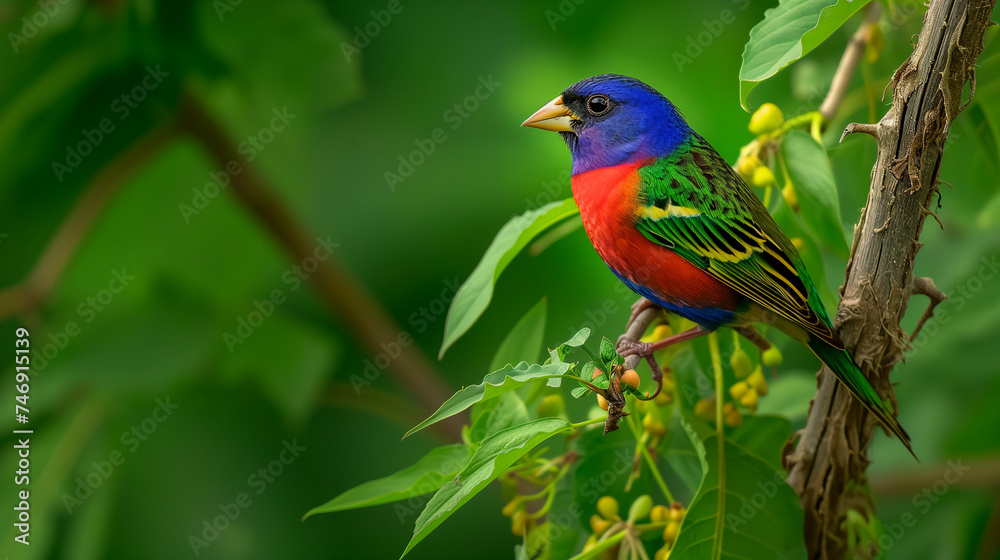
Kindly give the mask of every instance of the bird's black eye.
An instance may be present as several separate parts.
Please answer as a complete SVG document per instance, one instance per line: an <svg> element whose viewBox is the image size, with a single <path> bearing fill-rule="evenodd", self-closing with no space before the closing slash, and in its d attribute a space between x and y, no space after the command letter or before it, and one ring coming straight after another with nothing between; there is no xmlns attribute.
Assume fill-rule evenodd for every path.
<svg viewBox="0 0 1000 560"><path fill-rule="evenodd" d="M605 115L612 107L610 99L605 94L595 94L588 97L586 104L586 108L591 115L595 117Z"/></svg>

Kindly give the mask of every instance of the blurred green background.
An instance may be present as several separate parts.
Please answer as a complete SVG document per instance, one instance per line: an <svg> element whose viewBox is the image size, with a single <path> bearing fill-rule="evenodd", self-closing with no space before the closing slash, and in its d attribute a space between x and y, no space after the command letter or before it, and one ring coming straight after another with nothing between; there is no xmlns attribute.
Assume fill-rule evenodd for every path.
<svg viewBox="0 0 1000 560"><path fill-rule="evenodd" d="M587 322L613 340L622 330L633 297L623 292L579 230L534 257L522 255L506 271L482 320L438 363L448 287L465 280L496 232L511 216L569 195L567 148L552 135L518 128L521 121L576 80L606 71L637 76L668 96L701 134L732 162L751 136L737 98L740 59L749 31L775 2L504 2L320 1L53 0L0 2L0 122L0 338L12 357L15 327L29 328L36 370L31 379L31 546L14 543L13 511L5 506L0 554L13 558L186 558L194 555L191 538L245 492L251 503L198 553L203 558L393 558L403 550L420 509L384 506L299 520L307 510L362 482L407 466L447 436L432 431L400 442L401 435L430 411L391 371L363 378L368 358L357 324L327 307L313 282L293 283L295 259L228 186L215 194L204 186L224 168L206 143L213 129L278 204L265 203L264 216L287 211L296 230L333 241L329 263L347 272L425 356L448 391L479 381L504 335L524 312L547 295L549 344L559 343ZM949 295L947 321L933 322L894 374L903 422L923 463L916 466L899 444L879 435L872 446L870 472L885 523L913 511L918 525L893 543L891 555L902 558L973 558L998 521L1000 386L995 352L1000 324L1000 272L983 265L1000 261L1000 56L993 28L979 64L977 95L951 132L942 168L942 203L922 234L916 274L931 276ZM862 62L839 116L826 133L848 234L865 201L876 145L866 136L836 142L846 122L878 119L889 105L879 100L888 78L909 53L924 10L918 3L894 2L883 11L885 46L878 59ZM411 558L508 556L515 543L496 490L485 492L413 551ZM790 116L817 108L855 20L815 51L753 92L751 103L775 102ZM817 363L806 351L778 339L788 358L769 402L802 426ZM2 504L15 498L14 382L2 383ZM61 275L34 268L62 223L82 206L96 212L89 227L69 233ZM974 467L925 511L914 496L946 471L948 458ZM239 344L228 338L276 288L287 298ZM401 183L385 178L440 128L445 137ZM827 305L843 278L844 258L823 253ZM926 302L916 297L903 326L912 329ZM335 288L344 301L366 301L350 283ZM3 379L14 378L12 360L4 358ZM598 312L609 299L615 313Z"/></svg>

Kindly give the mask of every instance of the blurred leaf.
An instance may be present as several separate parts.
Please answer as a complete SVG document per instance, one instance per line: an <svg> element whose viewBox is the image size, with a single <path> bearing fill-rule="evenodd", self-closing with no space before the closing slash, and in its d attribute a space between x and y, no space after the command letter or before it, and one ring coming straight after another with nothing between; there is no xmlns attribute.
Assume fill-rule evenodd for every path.
<svg viewBox="0 0 1000 560"><path fill-rule="evenodd" d="M759 413L745 416L742 425L734 430L728 438L732 442L740 445L748 451L769 462L775 470L782 470L781 459L781 452L792 431L791 423L784 417L772 415L763 415ZM762 401L770 397L762 397Z"/></svg>
<svg viewBox="0 0 1000 560"><path fill-rule="evenodd" d="M740 104L749 112L748 95L758 84L807 54L842 26L854 13L867 4L869 0L780 0L779 6L765 11L765 18L752 29L743 54L743 61L740 71Z"/></svg>
<svg viewBox="0 0 1000 560"><path fill-rule="evenodd" d="M783 416L793 423L804 421L808 413L810 401L816 393L817 387L815 375L804 372L783 372L778 379L768 380L768 395L759 400L757 414Z"/></svg>
<svg viewBox="0 0 1000 560"><path fill-rule="evenodd" d="M846 258L848 247L845 238L841 219L838 193L829 159L824 148L805 132L797 130L787 132L782 142L781 148L784 164L799 200L799 210L806 228L828 247Z"/></svg>
<svg viewBox="0 0 1000 560"><path fill-rule="evenodd" d="M468 463L471 451L463 444L452 444L435 448L413 465L388 476L362 484L343 493L322 505L314 508L305 514L303 520L314 514L334 512L371 506L394 502L429 493L437 490L448 480Z"/></svg>
<svg viewBox="0 0 1000 560"><path fill-rule="evenodd" d="M494 356L489 368L490 371L495 371L507 365L525 361L533 362L537 360L543 345L543 339L546 321L546 298L543 298L527 312L516 324L501 344Z"/></svg>
<svg viewBox="0 0 1000 560"><path fill-rule="evenodd" d="M452 480L447 483L432 497L417 520L413 536L402 555L403 557L416 545L453 513L500 475L524 454L548 438L570 428L569 422L560 418L545 418L507 429L492 435L484 440L466 467Z"/></svg>
<svg viewBox="0 0 1000 560"><path fill-rule="evenodd" d="M551 203L535 210L528 211L505 224L495 238L475 269L456 294L449 309L446 321L444 338L439 355L440 359L450 346L469 329L487 308L492 298L494 285L499 276L514 257L537 236L550 227L578 213L575 202L571 199Z"/></svg>
<svg viewBox="0 0 1000 560"><path fill-rule="evenodd" d="M975 218L976 225L982 229L988 229L1000 226L1000 192L989 200Z"/></svg>
<svg viewBox="0 0 1000 560"><path fill-rule="evenodd" d="M283 414L287 422L298 424L306 419L315 405L315 398L332 368L338 350L330 336L288 314L275 312L245 343L235 346L231 355L220 363L221 371L231 376L246 374L256 379L265 394Z"/></svg>
<svg viewBox="0 0 1000 560"><path fill-rule="evenodd" d="M530 365L526 362L521 362L515 366L509 365L498 371L488 374L481 384L467 387L459 391L448 400L431 416L407 432L404 438L409 436L432 424L461 412L478 402L496 397L532 381L554 377L563 377L569 368L569 364L560 364Z"/></svg>
<svg viewBox="0 0 1000 560"><path fill-rule="evenodd" d="M361 92L357 65L351 66L342 53L341 42L350 41L349 33L329 18L321 4L311 0L292 0L279 3L263 2L243 2L226 11L218 11L218 2L199 2L198 25L203 41L221 59L232 67L240 86L238 91L263 114L269 114L274 107L288 106L291 113L329 109L356 98Z"/></svg>
<svg viewBox="0 0 1000 560"><path fill-rule="evenodd" d="M734 557L761 559L780 559L803 558L807 555L802 538L804 519L797 497L784 481L781 472L737 444L725 441L722 472L719 468L720 462L718 440L713 434L704 441L708 469L698 493L689 507L680 530L680 534L670 556L675 560L698 560Z"/></svg>

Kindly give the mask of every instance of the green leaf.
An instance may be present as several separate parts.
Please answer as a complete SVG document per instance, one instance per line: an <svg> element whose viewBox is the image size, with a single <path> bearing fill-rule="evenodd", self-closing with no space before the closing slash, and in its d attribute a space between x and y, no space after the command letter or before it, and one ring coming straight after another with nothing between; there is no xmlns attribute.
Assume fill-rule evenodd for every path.
<svg viewBox="0 0 1000 560"><path fill-rule="evenodd" d="M498 371L488 374L480 384L463 388L450 398L431 416L407 432L404 438L409 436L439 421L464 411L475 403L495 397L538 379L546 379L556 377L563 377L569 369L569 364L560 364L530 365L525 362L521 362L515 366L507 366Z"/></svg>
<svg viewBox="0 0 1000 560"><path fill-rule="evenodd" d="M601 339L599 354L601 361L605 364L610 364L618 355L614 346L606 337Z"/></svg>
<svg viewBox="0 0 1000 560"><path fill-rule="evenodd" d="M855 13L871 0L780 0L779 6L765 11L765 18L753 28L743 54L743 61L740 71L740 103L745 110L749 111L748 98L750 92L758 84L805 55L820 44L839 28Z"/></svg>
<svg viewBox="0 0 1000 560"><path fill-rule="evenodd" d="M788 419L780 416L768 415L761 415L758 410L757 414L745 416L741 426L733 431L729 437L730 441L740 445L753 454L766 460L777 470L781 470L781 453L792 431L791 424Z"/></svg>
<svg viewBox="0 0 1000 560"><path fill-rule="evenodd" d="M799 201L799 210L806 228L824 244L842 256L846 258L848 250L840 214L839 197L830 162L823 146L804 131L794 130L787 133L782 141L781 152L784 164Z"/></svg>
<svg viewBox="0 0 1000 560"><path fill-rule="evenodd" d="M672 560L737 558L772 559L806 558L806 553L802 539L804 519L797 497L784 481L781 473L765 461L735 443L725 442L722 460L725 470L720 470L719 443L716 436L712 435L704 441L708 469L697 494L689 507L680 530L680 534L671 554Z"/></svg>
<svg viewBox="0 0 1000 560"><path fill-rule="evenodd" d="M783 416L793 423L804 421L808 413L810 399L815 395L817 388L814 374L804 371L784 371L778 379L769 381L769 389L767 397L760 399L757 414L766 414Z"/></svg>
<svg viewBox="0 0 1000 560"><path fill-rule="evenodd" d="M491 362L489 370L496 371L507 365L527 361L533 362L537 360L542 348L547 313L546 298L543 298L525 314L516 324L500 345Z"/></svg>
<svg viewBox="0 0 1000 560"><path fill-rule="evenodd" d="M591 392L590 388L583 386L574 388L571 392L571 396L577 399L585 396Z"/></svg>
<svg viewBox="0 0 1000 560"><path fill-rule="evenodd" d="M429 500L424 510L417 520L413 535L402 556L406 554L453 513L500 475L523 455L548 438L571 427L566 420L559 418L544 418L503 430L485 439L468 464L454 479L443 485L439 491Z"/></svg>
<svg viewBox="0 0 1000 560"><path fill-rule="evenodd" d="M512 219L502 227L474 271L457 292L450 306L446 320L444 338L439 355L439 360L451 345L472 327L488 306L491 300L495 283L503 271L515 256L537 236L550 227L578 213L575 202L571 199L551 203Z"/></svg>
<svg viewBox="0 0 1000 560"><path fill-rule="evenodd" d="M309 511L303 519L315 514L348 510L394 502L429 493L437 490L468 463L470 456L470 450L463 444L452 444L435 448L413 465L388 476L362 484L341 494L328 502Z"/></svg>

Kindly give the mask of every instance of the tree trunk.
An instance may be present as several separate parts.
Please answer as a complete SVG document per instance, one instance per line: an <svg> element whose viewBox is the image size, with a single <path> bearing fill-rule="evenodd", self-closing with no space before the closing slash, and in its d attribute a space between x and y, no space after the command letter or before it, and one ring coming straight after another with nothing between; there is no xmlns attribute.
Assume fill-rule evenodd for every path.
<svg viewBox="0 0 1000 560"><path fill-rule="evenodd" d="M962 104L962 89L968 81L975 92L975 62L981 51L995 0L932 0L914 51L893 75L893 106L877 125L850 125L844 133L863 132L876 136L878 149L868 201L856 228L835 324L839 334L879 394L895 401L889 374L910 339L898 326L913 293L929 295L932 306L943 297L928 279L913 279L914 260L921 244L917 241L939 183L938 172L950 124L967 103ZM798 493L805 512L805 537L810 559L839 559L850 553L872 558L877 551L875 542L863 550L849 550L844 523L848 511L853 509L868 517L874 516L874 503L866 489L867 450L876 422L825 367L818 375L818 391L811 404L807 426L801 433L793 453L790 442L785 459L789 484Z"/></svg>

